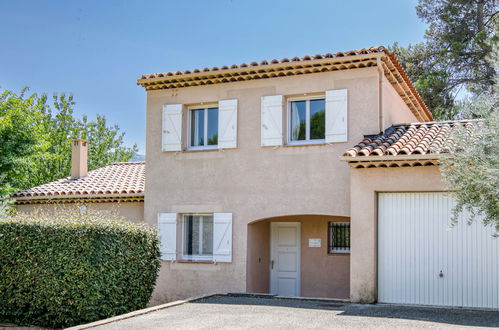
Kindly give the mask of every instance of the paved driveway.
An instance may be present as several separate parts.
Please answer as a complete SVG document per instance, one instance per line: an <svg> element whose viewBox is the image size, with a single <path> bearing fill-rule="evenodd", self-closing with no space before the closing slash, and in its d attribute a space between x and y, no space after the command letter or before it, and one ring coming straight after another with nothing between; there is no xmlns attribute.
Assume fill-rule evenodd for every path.
<svg viewBox="0 0 499 330"><path fill-rule="evenodd" d="M394 306L388 305L366 305L339 303L335 302L287 299L218 296L165 309L97 327L103 329L265 329L315 329L338 328L354 329L391 328L462 328L470 326L499 327L499 312L458 309Z"/></svg>

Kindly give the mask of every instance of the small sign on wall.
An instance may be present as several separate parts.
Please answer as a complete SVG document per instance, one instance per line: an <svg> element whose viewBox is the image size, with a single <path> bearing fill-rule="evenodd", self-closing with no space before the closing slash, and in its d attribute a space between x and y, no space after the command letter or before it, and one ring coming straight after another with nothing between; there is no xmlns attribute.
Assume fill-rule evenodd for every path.
<svg viewBox="0 0 499 330"><path fill-rule="evenodd" d="M321 239L319 238L310 238L309 241L309 247L316 248L320 248L321 246Z"/></svg>

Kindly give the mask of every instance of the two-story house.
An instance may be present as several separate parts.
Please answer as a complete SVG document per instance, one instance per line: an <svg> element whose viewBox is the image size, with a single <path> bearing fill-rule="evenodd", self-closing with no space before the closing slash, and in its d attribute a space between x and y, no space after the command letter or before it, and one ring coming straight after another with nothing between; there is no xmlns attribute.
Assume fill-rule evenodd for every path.
<svg viewBox="0 0 499 330"><path fill-rule="evenodd" d="M462 287L459 300L453 300L454 289L466 282L456 274L469 271L467 282L479 277L476 268L486 274L481 280L477 296L498 290L498 243L489 240L489 232L463 229L458 239L446 240L446 227L452 202L445 192L437 166L439 155L431 152L430 145L444 141L450 128L461 123L431 123L432 116L394 55L380 47L348 52L142 76L137 82L147 90L145 221L160 230L163 262L152 303L216 292L258 292L289 296L340 298L366 302L373 301L493 307L499 306L497 293L479 302L467 299ZM460 259L451 257L458 240L482 242ZM426 259L424 272L415 266ZM440 301L438 295L452 298Z"/></svg>

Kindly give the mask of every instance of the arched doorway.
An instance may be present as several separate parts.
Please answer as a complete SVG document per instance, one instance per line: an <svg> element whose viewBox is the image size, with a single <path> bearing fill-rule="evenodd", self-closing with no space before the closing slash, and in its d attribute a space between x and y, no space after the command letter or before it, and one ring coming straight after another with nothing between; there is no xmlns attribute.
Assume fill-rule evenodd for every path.
<svg viewBox="0 0 499 330"><path fill-rule="evenodd" d="M350 264L349 240L349 228L350 218L325 215L293 215L261 219L248 224L247 272L246 281L247 292L270 293L280 295L333 298L345 299L349 298Z"/></svg>

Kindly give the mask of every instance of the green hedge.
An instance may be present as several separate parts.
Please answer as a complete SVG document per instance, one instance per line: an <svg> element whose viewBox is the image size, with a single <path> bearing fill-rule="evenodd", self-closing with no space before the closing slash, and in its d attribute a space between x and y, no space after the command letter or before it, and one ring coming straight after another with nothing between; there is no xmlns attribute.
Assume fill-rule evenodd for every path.
<svg viewBox="0 0 499 330"><path fill-rule="evenodd" d="M152 293L160 266L159 257L159 245L157 232L145 225L133 224L113 213L91 213L81 216L77 208L73 210L66 210L53 213L16 214L7 219L0 220L0 321L24 325L30 324L52 327L65 327L89 322L129 312L146 306Z"/></svg>

